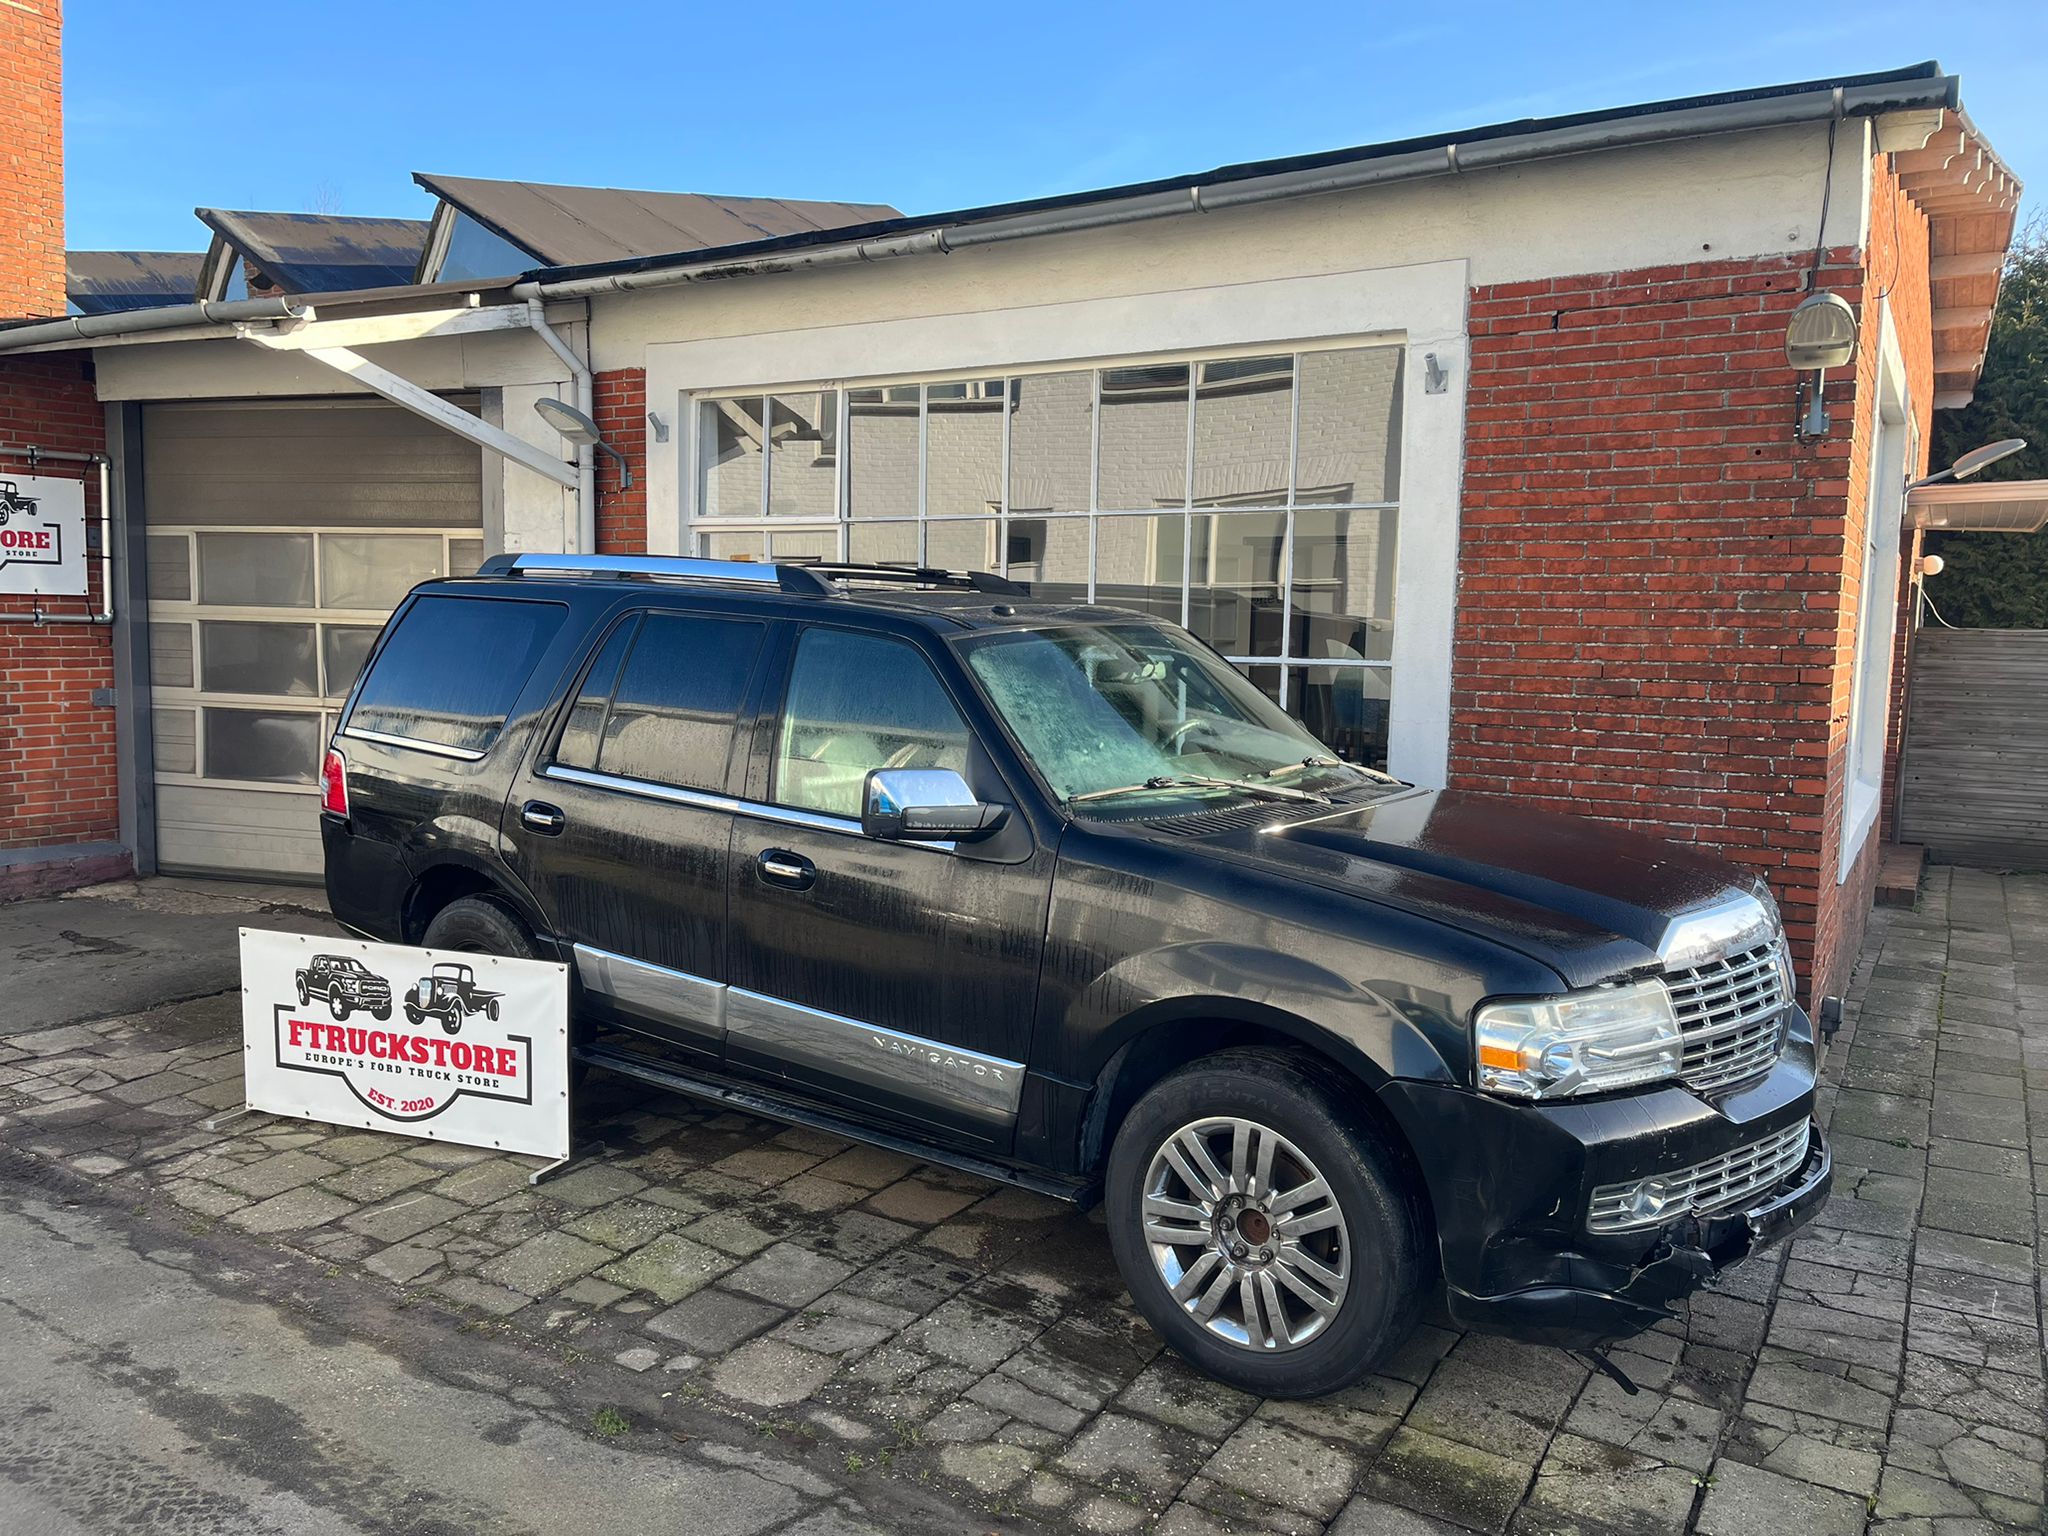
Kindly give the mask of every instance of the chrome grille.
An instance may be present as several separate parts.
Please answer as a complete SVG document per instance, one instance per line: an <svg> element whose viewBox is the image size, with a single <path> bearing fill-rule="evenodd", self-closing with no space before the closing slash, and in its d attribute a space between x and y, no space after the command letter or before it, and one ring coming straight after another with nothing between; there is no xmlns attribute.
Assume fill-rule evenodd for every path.
<svg viewBox="0 0 2048 1536"><path fill-rule="evenodd" d="M1594 1190L1587 1225L1594 1233L1610 1233L1657 1225L1683 1215L1710 1216L1730 1211L1797 1172L1807 1159L1810 1125L1804 1120L1728 1154L1658 1177L1664 1188L1664 1201L1653 1214L1637 1214L1632 1207L1641 1181L1604 1185Z"/></svg>
<svg viewBox="0 0 2048 1536"><path fill-rule="evenodd" d="M1767 942L1691 967L1668 969L1663 976L1685 1039L1680 1077L1694 1088L1712 1090L1761 1074L1775 1062L1782 1046L1785 1009L1790 1001L1780 953L1784 939L1777 936Z"/></svg>

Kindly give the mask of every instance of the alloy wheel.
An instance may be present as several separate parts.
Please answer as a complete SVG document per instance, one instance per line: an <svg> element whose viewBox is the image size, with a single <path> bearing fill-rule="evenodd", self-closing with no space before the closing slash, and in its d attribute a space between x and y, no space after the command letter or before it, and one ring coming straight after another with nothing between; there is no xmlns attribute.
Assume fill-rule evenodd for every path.
<svg viewBox="0 0 2048 1536"><path fill-rule="evenodd" d="M1147 1170L1143 1203L1144 1237L1156 1270L1176 1304L1214 1336L1241 1348L1274 1352L1300 1347L1316 1337L1339 1315L1348 1289L1353 1260L1348 1225L1327 1180L1300 1148L1267 1126L1243 1118L1223 1116L1196 1121L1177 1130L1157 1149Z"/></svg>

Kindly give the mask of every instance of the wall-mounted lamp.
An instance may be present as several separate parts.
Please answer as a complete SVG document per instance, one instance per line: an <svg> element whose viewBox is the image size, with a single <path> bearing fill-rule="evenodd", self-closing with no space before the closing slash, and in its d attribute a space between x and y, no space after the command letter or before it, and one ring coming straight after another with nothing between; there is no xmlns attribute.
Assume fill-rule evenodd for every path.
<svg viewBox="0 0 2048 1536"><path fill-rule="evenodd" d="M2024 438L2010 438L1982 445L1959 456L1947 469L1909 483L1907 489L1911 490L1944 481L1968 479L1994 463L2025 450L2029 443Z"/></svg>
<svg viewBox="0 0 2048 1536"><path fill-rule="evenodd" d="M1830 368L1846 366L1856 358L1858 331L1855 310L1837 293L1816 291L1795 307L1788 321L1785 346L1788 363L1802 373L1813 372L1810 390L1803 379L1796 396L1797 418L1796 435L1803 440L1826 436L1831 424L1824 403L1825 372Z"/></svg>
<svg viewBox="0 0 2048 1536"><path fill-rule="evenodd" d="M630 489L634 482L629 464L625 456L606 442L597 424L581 412L557 399L543 398L535 402L535 411L567 441L578 446L591 446L614 459L619 465L621 490Z"/></svg>
<svg viewBox="0 0 2048 1536"><path fill-rule="evenodd" d="M1935 554L1928 554L1921 557L1919 564L1919 574L1924 578L1940 575L1945 568L1945 562L1942 556Z"/></svg>

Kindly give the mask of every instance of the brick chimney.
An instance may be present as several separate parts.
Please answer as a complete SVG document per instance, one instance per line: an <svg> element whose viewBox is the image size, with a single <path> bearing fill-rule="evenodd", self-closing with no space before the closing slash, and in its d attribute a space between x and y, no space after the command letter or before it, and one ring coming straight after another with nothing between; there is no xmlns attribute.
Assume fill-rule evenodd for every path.
<svg viewBox="0 0 2048 1536"><path fill-rule="evenodd" d="M59 317L66 311L61 80L62 0L0 0L0 318Z"/></svg>

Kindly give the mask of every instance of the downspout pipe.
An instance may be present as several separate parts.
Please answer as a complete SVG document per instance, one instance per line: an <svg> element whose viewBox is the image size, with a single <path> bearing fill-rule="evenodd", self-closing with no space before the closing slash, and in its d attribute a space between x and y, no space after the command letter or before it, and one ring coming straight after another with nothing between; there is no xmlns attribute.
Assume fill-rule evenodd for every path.
<svg viewBox="0 0 2048 1536"><path fill-rule="evenodd" d="M789 247L697 261L679 261L552 279L529 279L513 286L513 297L526 300L582 298L747 276L818 270L913 255L943 253L1030 237L1074 233L1304 196L1461 174L1588 153L1907 109L1956 105L1957 83L1953 76L1930 76L1677 108L1442 144L1412 151L1255 175L1219 175L1178 186L1009 213L962 217L932 227L844 244Z"/></svg>
<svg viewBox="0 0 2048 1536"><path fill-rule="evenodd" d="M0 623L21 623L39 627L80 624L112 626L114 615L110 488L110 460L105 454L0 445L0 457L27 459L32 465L45 460L91 464L98 468L100 550L97 558L101 579L101 603L97 613L51 614L41 609L39 596L32 599L32 612L0 614Z"/></svg>
<svg viewBox="0 0 2048 1536"><path fill-rule="evenodd" d="M526 296L528 326L558 357L569 371L576 397L575 406L587 418L595 419L594 380L589 367L550 325L545 316L543 300L536 296ZM596 554L596 490L594 449L588 444L577 447L577 548L572 553Z"/></svg>
<svg viewBox="0 0 2048 1536"><path fill-rule="evenodd" d="M203 325L294 319L309 313L311 306L292 297L274 297L229 301L204 301L167 307L71 317L0 328L0 352L73 341L88 342L100 338Z"/></svg>

